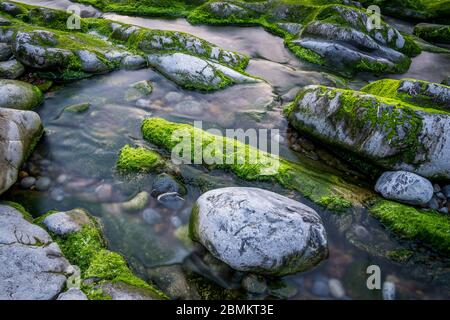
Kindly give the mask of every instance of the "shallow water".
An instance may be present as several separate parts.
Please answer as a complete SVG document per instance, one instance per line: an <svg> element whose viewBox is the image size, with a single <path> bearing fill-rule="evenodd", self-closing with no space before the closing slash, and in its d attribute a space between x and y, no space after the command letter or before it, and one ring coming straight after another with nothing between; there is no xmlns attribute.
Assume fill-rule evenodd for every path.
<svg viewBox="0 0 450 320"><path fill-rule="evenodd" d="M396 239L362 209L340 214L325 211L299 196L275 186L262 183L252 184L236 179L231 175L217 170L209 172L200 167L185 166L179 167L179 175L186 183L188 193L176 208L165 205L152 198L146 209L154 209L162 216L157 223L151 222L143 211L131 213L124 211L117 203L130 199L140 191L151 192L154 174L123 177L114 170L119 151L126 144L151 146L142 140L140 124L145 117L158 116L179 122L204 121L204 127L227 128L271 128L280 130L281 154L289 159L315 162L287 148L287 124L280 113L281 103L291 99L300 86L312 84L329 84L321 69L299 61L283 46L282 40L257 27L240 28L230 27L191 26L184 20L165 20L138 18L107 14L108 19L154 28L188 32L224 48L245 53L252 57L246 72L266 79L267 83L234 86L215 93L202 93L183 90L151 69L135 71L119 71L72 83L47 94L45 102L37 111L43 120L46 133L25 168L35 176L49 176L52 180L52 188L46 192L23 190L16 186L4 197L23 204L36 216L51 209L66 210L82 206L101 219L111 249L121 252L139 275L162 286L160 280L175 269L180 277L186 277L189 281L224 288L234 297L253 298L327 299L332 297L325 288L329 279L339 279L347 292L344 299L381 299L381 291L369 291L366 286L366 267L373 264L380 265L383 278L396 282L397 299L450 298L449 262L425 249ZM316 209L324 220L329 239L330 257L311 271L279 279L268 279L270 290L269 295L254 296L245 292L239 284L244 274L230 270L213 259L200 248L183 243L175 235L179 227L187 223L193 203L198 196L207 189L236 185L251 185L269 189L302 201ZM440 77L450 65L449 57L425 53L415 59L407 75L429 80ZM150 80L155 88L149 97L133 102L127 102L122 98L129 85L139 80ZM407 248L414 252L406 263L397 263L385 258L386 251ZM80 114L64 112L64 107L83 102L91 102L90 110ZM353 80L353 86L357 86L371 79L362 77ZM106 187L112 190L110 194L105 195L100 191ZM329 167L320 162L324 170L343 170ZM64 1L47 1L53 5L60 5ZM442 62L441 67L435 65L437 60ZM173 100L174 93L178 94L177 101ZM29 1L38 4L42 1Z"/></svg>

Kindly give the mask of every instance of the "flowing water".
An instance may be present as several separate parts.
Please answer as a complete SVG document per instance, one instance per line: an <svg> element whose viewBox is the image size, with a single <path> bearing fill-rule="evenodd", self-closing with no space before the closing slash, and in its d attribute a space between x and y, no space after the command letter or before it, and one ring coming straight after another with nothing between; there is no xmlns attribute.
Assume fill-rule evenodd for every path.
<svg viewBox="0 0 450 320"><path fill-rule="evenodd" d="M257 128L280 129L281 155L292 160L312 163L319 169L353 176L358 174L335 159L327 161L291 151L288 147L287 123L280 112L283 103L290 101L301 86L312 84L333 84L326 71L297 59L284 47L282 39L268 33L259 27L227 27L193 26L182 19L165 20L131 17L105 13L107 19L153 28L188 32L224 48L244 53L251 57L247 73L266 79L266 83L233 86L214 93L202 93L183 90L153 70L119 71L71 83L47 93L45 103L36 110L42 118L46 133L24 168L33 175L51 177L52 185L49 191L23 190L17 185L4 197L21 203L36 216L51 210L66 210L82 206L101 219L111 249L121 252L139 275L165 289L164 279L169 275L177 280L177 284L195 283L216 293L216 297L309 299L314 298L332 298L328 286L329 279L338 279L345 289L344 299L381 299L381 290L368 290L366 286L366 267L374 264L380 266L383 278L396 283L397 299L450 298L449 260L415 244L399 240L387 231L362 208L339 214L326 211L293 193L265 183L247 183L219 170L208 171L198 166L181 166L178 173L184 180L188 191L184 199L174 203L162 203L153 198L145 210L133 213L125 212L118 203L128 200L141 191L151 192L154 174L123 176L114 171L119 151L126 144L150 146L141 138L140 125L144 117L156 116L179 122L203 121L204 128ZM201 247L186 242L179 235L188 221L193 202L205 190L218 187L238 185L266 188L302 201L316 209L323 219L329 238L330 257L311 271L278 279L267 279L270 289L268 294L256 296L247 293L241 287L242 273L231 270L208 255ZM407 76L440 82L450 65L449 55L423 53L415 58ZM149 97L131 103L124 100L124 94L130 84L142 80L150 80L155 88ZM408 249L413 253L406 262L398 263L386 258L387 252ZM63 111L66 106L86 102L92 103L88 111L79 114ZM62 9L69 1L22 1ZM362 75L348 83L351 87L358 88L374 78ZM150 219L149 209L155 210L160 217ZM197 297L191 291L183 297Z"/></svg>

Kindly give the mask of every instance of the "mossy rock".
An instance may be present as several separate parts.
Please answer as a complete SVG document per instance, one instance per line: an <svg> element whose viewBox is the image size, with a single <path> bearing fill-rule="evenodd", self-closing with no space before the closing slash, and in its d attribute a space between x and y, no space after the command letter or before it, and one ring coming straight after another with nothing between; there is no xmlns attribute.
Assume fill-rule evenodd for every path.
<svg viewBox="0 0 450 320"><path fill-rule="evenodd" d="M450 43L450 25L442 25L436 24L420 23L414 27L414 34L423 39L427 41L439 43Z"/></svg>
<svg viewBox="0 0 450 320"><path fill-rule="evenodd" d="M151 150L141 147L134 148L129 145L125 145L120 152L119 158L116 165L117 169L122 172L155 172L164 167L164 160L160 154L155 151Z"/></svg>
<svg viewBox="0 0 450 320"><path fill-rule="evenodd" d="M10 80L0 79L0 108L7 108L23 110L30 110L40 105L43 101L43 94L37 87L25 82L20 81L16 80Z"/></svg>

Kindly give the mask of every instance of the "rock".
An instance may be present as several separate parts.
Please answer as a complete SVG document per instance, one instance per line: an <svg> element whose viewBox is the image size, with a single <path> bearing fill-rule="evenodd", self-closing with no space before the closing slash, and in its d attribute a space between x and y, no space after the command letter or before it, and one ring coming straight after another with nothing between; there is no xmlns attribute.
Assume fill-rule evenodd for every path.
<svg viewBox="0 0 450 320"><path fill-rule="evenodd" d="M17 5L11 2L2 1L1 3L0 1L0 11L2 11L13 16L14 17L21 14L25 13L23 9Z"/></svg>
<svg viewBox="0 0 450 320"><path fill-rule="evenodd" d="M25 71L25 69L23 65L19 62L17 60L13 59L14 60L11 60L0 62L0 78L11 79L15 79L21 76Z"/></svg>
<svg viewBox="0 0 450 320"><path fill-rule="evenodd" d="M449 211L448 207L441 207L443 208L439 209L439 212L443 214L448 214L449 212Z"/></svg>
<svg viewBox="0 0 450 320"><path fill-rule="evenodd" d="M13 41L13 49L16 59L25 65L33 68L42 69L63 69L70 63L71 59L75 58L74 54L69 50L54 47L58 44L58 42L54 33L42 30L35 30L27 32L23 31L18 31Z"/></svg>
<svg viewBox="0 0 450 320"><path fill-rule="evenodd" d="M425 23L418 23L414 28L413 33L419 37L427 41L441 43L450 43L450 25L435 24Z"/></svg>
<svg viewBox="0 0 450 320"><path fill-rule="evenodd" d="M394 172L386 172L381 175L375 186L375 191L382 194L383 197L392 200L414 205L424 205L428 203L433 196L433 187L430 181L413 173L402 171L398 171Z"/></svg>
<svg viewBox="0 0 450 320"><path fill-rule="evenodd" d="M90 219L88 214L82 209L75 209L65 212L59 212L51 214L44 219L43 223L48 230L60 236L66 236L72 233L80 231L84 225L90 224L92 222Z"/></svg>
<svg viewBox="0 0 450 320"><path fill-rule="evenodd" d="M157 197L162 194L164 193L173 192L177 193L180 195L184 195L186 194L186 190L184 186L177 181L174 177L168 174L164 173L162 173L155 177L154 182L153 180L151 195L155 197Z"/></svg>
<svg viewBox="0 0 450 320"><path fill-rule="evenodd" d="M130 85L128 89L126 91L124 96L124 100L128 102L133 101L135 101L151 94L153 90L153 87L150 81L146 80L141 80L143 81L136 82Z"/></svg>
<svg viewBox="0 0 450 320"><path fill-rule="evenodd" d="M21 188L26 189L30 189L35 184L36 180L34 177L26 177L22 179L20 183Z"/></svg>
<svg viewBox="0 0 450 320"><path fill-rule="evenodd" d="M175 110L179 113L183 115L194 116L199 116L204 113L203 105L200 103L196 101L192 100L185 100L180 102L175 105Z"/></svg>
<svg viewBox="0 0 450 320"><path fill-rule="evenodd" d="M427 207L434 210L438 210L440 206L439 205L439 201L438 203L437 197L433 196L430 201L426 204L426 208Z"/></svg>
<svg viewBox="0 0 450 320"><path fill-rule="evenodd" d="M162 222L162 217L160 213L154 209L150 208L146 209L142 213L144 221L150 225L152 225L157 224Z"/></svg>
<svg viewBox="0 0 450 320"><path fill-rule="evenodd" d="M155 296L150 294L148 290L143 289L121 282L106 282L98 285L97 287L101 289L103 293L111 297L112 300L155 300Z"/></svg>
<svg viewBox="0 0 450 320"><path fill-rule="evenodd" d="M173 91L172 91L167 94L166 94L164 98L166 102L166 103L171 104L175 104L179 102L183 97L184 96L180 93Z"/></svg>
<svg viewBox="0 0 450 320"><path fill-rule="evenodd" d="M412 79L403 79L399 80L387 79L386 79L373 82L361 89L361 91L389 98L394 98L407 103L416 105L419 107L428 107L438 109L450 110L450 87L442 84Z"/></svg>
<svg viewBox="0 0 450 320"><path fill-rule="evenodd" d="M0 26L7 26L11 25L11 21L5 18L1 17L0 18Z"/></svg>
<svg viewBox="0 0 450 320"><path fill-rule="evenodd" d="M76 54L79 58L81 62L81 67L83 71L90 73L103 73L109 71L110 67L104 62L98 58L96 54L87 50L80 50L76 52Z"/></svg>
<svg viewBox="0 0 450 320"><path fill-rule="evenodd" d="M226 2L214 2L207 4L209 11L219 17L224 18L232 16L240 18L246 17L248 14L247 10L237 5Z"/></svg>
<svg viewBox="0 0 450 320"><path fill-rule="evenodd" d="M174 53L172 54L151 54L147 57L150 65L155 68L165 76L179 85L187 89L216 90L224 87L230 84L237 83L248 83L259 82L256 79L249 77L238 72L223 65L205 60L198 57L182 53Z"/></svg>
<svg viewBox="0 0 450 320"><path fill-rule="evenodd" d="M67 280L65 274L70 265L63 256L57 244L53 242L47 232L38 226L31 223L24 219L23 214L11 207L0 204L0 300L48 300L56 298L63 289Z"/></svg>
<svg viewBox="0 0 450 320"><path fill-rule="evenodd" d="M138 193L135 197L128 201L121 203L121 207L126 211L139 211L144 209L147 205L149 201L149 197L150 197L149 193L145 191L141 191L143 192Z"/></svg>
<svg viewBox="0 0 450 320"><path fill-rule="evenodd" d="M291 34L292 35L297 35L300 31L303 26L301 24L295 23L277 23L277 26L283 30Z"/></svg>
<svg viewBox="0 0 450 320"><path fill-rule="evenodd" d="M136 55L129 55L122 59L121 64L121 68L129 70L135 70L145 68L147 67L147 62L142 56Z"/></svg>
<svg viewBox="0 0 450 320"><path fill-rule="evenodd" d="M435 183L434 185L433 183L433 189L434 193L442 192L441 191L441 186L440 188L439 184Z"/></svg>
<svg viewBox="0 0 450 320"><path fill-rule="evenodd" d="M178 193L174 192L170 192L162 194L161 194L157 197L157 201L167 208L174 210L178 210L182 208L184 204L184 200Z"/></svg>
<svg viewBox="0 0 450 320"><path fill-rule="evenodd" d="M250 274L243 278L243 279L241 284L243 288L244 289L248 292L258 294L262 294L266 292L268 287L266 282L264 278L260 276L254 274Z"/></svg>
<svg viewBox="0 0 450 320"><path fill-rule="evenodd" d="M41 191L47 191L50 187L52 182L50 178L46 177L42 177L38 179L37 180L35 183L36 190Z"/></svg>
<svg viewBox="0 0 450 320"><path fill-rule="evenodd" d="M180 265L172 265L170 266L164 266L148 269L147 273L151 281L155 283L160 289L172 299L177 299L190 300L201 299L194 285L190 284L187 279Z"/></svg>
<svg viewBox="0 0 450 320"><path fill-rule="evenodd" d="M383 283L382 290L382 294L383 300L395 300L395 296L396 292L395 287L395 283L391 281L384 281Z"/></svg>
<svg viewBox="0 0 450 320"><path fill-rule="evenodd" d="M177 228L181 227L183 223L179 217L177 216L172 216L170 220L172 225L176 228Z"/></svg>
<svg viewBox="0 0 450 320"><path fill-rule="evenodd" d="M389 100L382 97L360 92L320 86L307 86L299 92L297 101L292 104L288 115L289 121L294 128L336 148L347 150L357 155L361 158L366 158L388 170L403 170L413 172L429 179L450 179L450 153L445 151L450 149L450 138L446 132L450 132L450 116L444 113L404 103L399 100Z"/></svg>
<svg viewBox="0 0 450 320"><path fill-rule="evenodd" d="M106 183L98 186L95 190L96 195L99 201L102 202L110 201L113 193L113 189L111 184L106 184Z"/></svg>
<svg viewBox="0 0 450 320"><path fill-rule="evenodd" d="M197 199L191 218L191 230L193 239L201 243L216 257L237 270L272 275L284 275L307 270L313 267L328 255L327 241L326 233L319 216L314 210L300 203L272 192L255 188L242 188L233 187L213 190L205 193Z"/></svg>
<svg viewBox="0 0 450 320"><path fill-rule="evenodd" d="M41 104L43 100L43 96L40 90L36 87L30 84L21 81L13 80L6 80L0 79L0 108L7 108L23 110L27 110L32 109Z"/></svg>
<svg viewBox="0 0 450 320"><path fill-rule="evenodd" d="M12 55L11 47L8 44L4 43L0 43L0 61L5 61L9 59Z"/></svg>
<svg viewBox="0 0 450 320"><path fill-rule="evenodd" d="M58 297L57 300L88 300L86 294L79 289L75 288L70 288L65 292L61 293Z"/></svg>
<svg viewBox="0 0 450 320"><path fill-rule="evenodd" d="M274 288L270 288L269 291L270 295L272 295L278 298L283 299L288 299L292 298L297 295L298 291L297 287L291 284L287 283L287 284L282 282L281 285L282 286L278 285Z"/></svg>
<svg viewBox="0 0 450 320"><path fill-rule="evenodd" d="M19 170L21 166L42 134L42 126L40 118L37 114L31 111L24 111L0 108L0 195L14 184L17 179Z"/></svg>
<svg viewBox="0 0 450 320"><path fill-rule="evenodd" d="M50 195L51 199L53 199L55 201L60 202L64 200L67 195L66 194L62 188L56 188L52 190L51 189Z"/></svg>
<svg viewBox="0 0 450 320"><path fill-rule="evenodd" d="M338 279L329 279L328 283L329 287L329 290L332 296L337 299L341 299L345 297L345 290L343 286L341 281Z"/></svg>
<svg viewBox="0 0 450 320"><path fill-rule="evenodd" d="M313 285L311 290L313 294L319 297L329 297L330 293L329 282L327 278L323 277L317 277L314 281Z"/></svg>
<svg viewBox="0 0 450 320"><path fill-rule="evenodd" d="M76 113L82 113L88 110L91 106L91 104L89 103L81 103L77 104L71 105L64 107L63 111L65 112Z"/></svg>
<svg viewBox="0 0 450 320"><path fill-rule="evenodd" d="M442 189L443 194L448 198L446 199L450 198L450 185L445 185Z"/></svg>

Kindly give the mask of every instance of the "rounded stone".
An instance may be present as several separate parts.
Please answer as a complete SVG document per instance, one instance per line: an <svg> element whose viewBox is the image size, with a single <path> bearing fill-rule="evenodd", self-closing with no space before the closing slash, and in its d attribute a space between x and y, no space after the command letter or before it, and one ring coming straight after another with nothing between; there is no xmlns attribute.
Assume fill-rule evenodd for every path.
<svg viewBox="0 0 450 320"><path fill-rule="evenodd" d="M328 283L329 287L330 294L335 298L337 299L341 299L345 297L345 290L343 286L341 281L337 279L329 279Z"/></svg>
<svg viewBox="0 0 450 320"><path fill-rule="evenodd" d="M58 297L57 300L88 300L88 299L85 293L83 293L80 289L74 288L70 288L65 292L61 293Z"/></svg>
<svg viewBox="0 0 450 320"><path fill-rule="evenodd" d="M36 179L33 177L26 177L22 179L20 183L21 188L26 189L28 189L35 185Z"/></svg>
<svg viewBox="0 0 450 320"><path fill-rule="evenodd" d="M142 214L145 222L151 225L159 223L162 221L162 217L160 213L154 209L150 208L146 209L145 209Z"/></svg>
<svg viewBox="0 0 450 320"><path fill-rule="evenodd" d="M433 195L433 187L430 181L416 174L405 171L390 171L382 174L375 185L375 191L381 194L384 198L414 205L426 205L431 199Z"/></svg>
<svg viewBox="0 0 450 320"><path fill-rule="evenodd" d="M266 292L267 290L267 284L264 278L260 276L254 274L250 274L243 278L241 285L248 292L258 294L262 294Z"/></svg>
<svg viewBox="0 0 450 320"><path fill-rule="evenodd" d="M45 191L49 189L51 185L52 182L50 178L46 177L42 177L38 179L37 178L35 185L36 189L39 191Z"/></svg>
<svg viewBox="0 0 450 320"><path fill-rule="evenodd" d="M162 194L170 192L175 192L181 195L182 195L186 194L186 190L183 185L182 185L172 176L168 174L164 173L162 173L157 176L153 182L152 187L151 195L155 197L157 197Z"/></svg>
<svg viewBox="0 0 450 320"><path fill-rule="evenodd" d="M23 110L27 110L32 109L40 104L43 100L43 96L40 90L36 87L30 84L21 81L13 80L0 79L0 108L6 108Z"/></svg>
<svg viewBox="0 0 450 320"><path fill-rule="evenodd" d="M279 276L304 271L310 269L316 265L328 255L327 236L320 217L313 209L303 204L288 198L266 190L255 188L230 187L212 190L199 197L193 210L191 217L192 236L197 241L201 243L217 258L223 261L236 270Z"/></svg>

